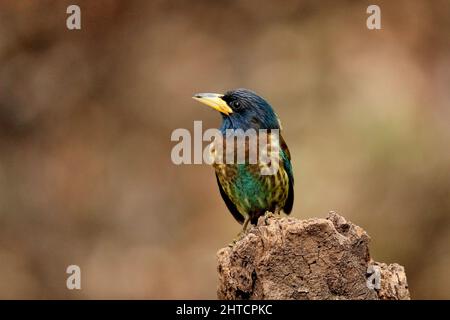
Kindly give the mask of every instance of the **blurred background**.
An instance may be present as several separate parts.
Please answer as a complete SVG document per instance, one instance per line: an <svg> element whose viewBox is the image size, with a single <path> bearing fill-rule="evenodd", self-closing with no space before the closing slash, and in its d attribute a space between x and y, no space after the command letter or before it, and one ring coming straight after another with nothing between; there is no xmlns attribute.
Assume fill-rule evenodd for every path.
<svg viewBox="0 0 450 320"><path fill-rule="evenodd" d="M227 245L240 229L220 198L212 168L206 165L174 165L171 161L171 132L178 127L193 130L193 120L203 120L203 128L218 127L222 118L216 112L190 99L195 92L221 92L243 86L256 91L273 104L283 123L284 135L292 154L296 183L293 216L298 218L325 217L333 209L365 229L371 237L371 255L375 260L388 263L397 262L405 266L413 299L450 298L450 147L450 1L284 1L282 6L276 1L129 1L97 0L93 1L2 0L0 4L0 298L158 298L216 299L216 250ZM377 3L381 8L382 30L373 31L366 29L366 6ZM81 266L82 290L66 290L66 267L72 263ZM71 31L66 28L66 7L77 3L81 8L82 30Z"/></svg>

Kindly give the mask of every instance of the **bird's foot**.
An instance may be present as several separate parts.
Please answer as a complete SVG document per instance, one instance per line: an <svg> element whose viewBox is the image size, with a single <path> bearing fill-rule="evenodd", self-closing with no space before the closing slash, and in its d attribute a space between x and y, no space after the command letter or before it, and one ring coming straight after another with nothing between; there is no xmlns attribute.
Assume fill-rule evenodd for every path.
<svg viewBox="0 0 450 320"><path fill-rule="evenodd" d="M238 240L239 238L238 237L234 239L228 244L228 247L233 248L231 247L235 247L234 246Z"/></svg>
<svg viewBox="0 0 450 320"><path fill-rule="evenodd" d="M228 245L228 247L234 247L234 246L239 240L243 238L243 237L246 233L246 229L242 229L237 235Z"/></svg>
<svg viewBox="0 0 450 320"><path fill-rule="evenodd" d="M264 215L264 221L267 226L268 224L268 219L273 218L275 217L273 213L269 211L266 211Z"/></svg>

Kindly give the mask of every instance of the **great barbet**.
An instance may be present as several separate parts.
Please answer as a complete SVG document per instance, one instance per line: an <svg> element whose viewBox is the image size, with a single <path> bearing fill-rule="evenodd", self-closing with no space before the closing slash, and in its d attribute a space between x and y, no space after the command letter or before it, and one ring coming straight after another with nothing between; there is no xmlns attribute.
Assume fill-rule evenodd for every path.
<svg viewBox="0 0 450 320"><path fill-rule="evenodd" d="M281 209L288 215L292 210L294 198L294 180L290 152L280 133L276 141L279 152L279 163L278 170L273 174L261 174L261 163L233 163L213 163L220 193L227 207L237 221L242 224L245 231L248 223L256 224L259 217L268 212L279 214ZM266 129L269 133L274 129L281 131L280 120L269 103L264 99L250 90L241 88L229 91L224 94L210 93L196 93L193 98L213 108L221 113L223 121L219 131L225 136L227 131L239 129L245 131L253 129L260 133L259 129Z"/></svg>

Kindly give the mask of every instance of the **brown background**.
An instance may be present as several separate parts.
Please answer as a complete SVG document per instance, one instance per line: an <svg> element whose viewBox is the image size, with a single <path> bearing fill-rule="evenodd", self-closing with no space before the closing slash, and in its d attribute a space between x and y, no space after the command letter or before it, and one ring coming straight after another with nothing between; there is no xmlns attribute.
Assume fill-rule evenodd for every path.
<svg viewBox="0 0 450 320"><path fill-rule="evenodd" d="M300 218L323 217L333 209L367 230L372 237L371 252L376 261L397 262L405 266L413 298L450 298L449 286L450 158L450 1L375 1L382 9L382 31L369 31L366 27L368 1L270 1L82 1L0 1L0 298L215 298L216 270L215 251L228 243L240 229L226 209L219 194L212 169L206 165L172 165L170 133L177 128L193 128L193 120L204 120L204 128L219 126L220 116L189 98L196 92L219 92L238 87L252 88L270 101L282 119L285 138L292 152L296 183L293 216ZM68 291L65 286L67 265L78 264L82 271L82 291ZM66 30L66 6L79 3L82 11L82 31Z"/></svg>

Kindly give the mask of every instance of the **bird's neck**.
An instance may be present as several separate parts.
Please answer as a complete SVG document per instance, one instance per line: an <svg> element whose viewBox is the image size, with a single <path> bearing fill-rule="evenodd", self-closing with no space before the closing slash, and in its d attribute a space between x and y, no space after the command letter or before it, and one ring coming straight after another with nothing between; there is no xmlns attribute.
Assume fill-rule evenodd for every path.
<svg viewBox="0 0 450 320"><path fill-rule="evenodd" d="M223 119L222 124L220 128L220 132L221 130L222 134L225 134L227 132L225 131L231 129L233 130L240 129L234 125L237 125L234 123L233 122L231 118L227 116L224 116Z"/></svg>
<svg viewBox="0 0 450 320"><path fill-rule="evenodd" d="M246 119L240 119L236 117L232 118L227 116L224 116L220 130L223 134L225 134L227 130L231 129L232 130L243 129L241 130L246 131L250 129L253 129L257 131L260 129L279 129L278 122L271 123L267 124L261 123L257 123L246 121Z"/></svg>

